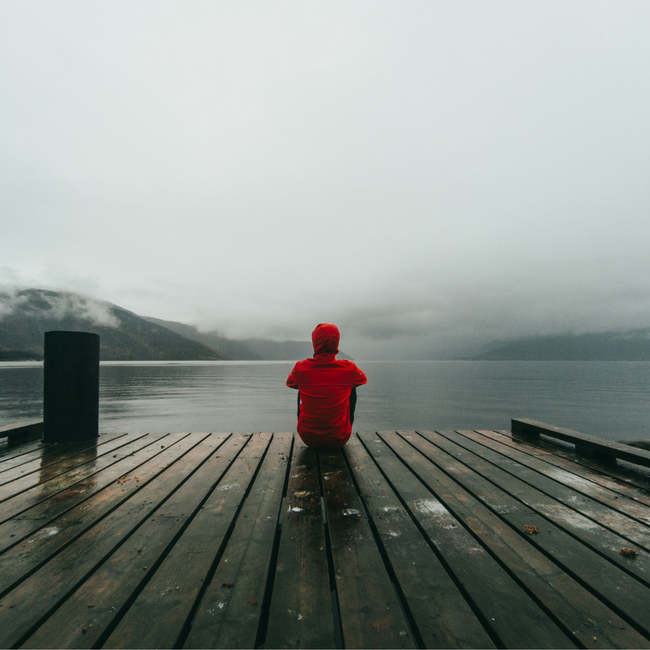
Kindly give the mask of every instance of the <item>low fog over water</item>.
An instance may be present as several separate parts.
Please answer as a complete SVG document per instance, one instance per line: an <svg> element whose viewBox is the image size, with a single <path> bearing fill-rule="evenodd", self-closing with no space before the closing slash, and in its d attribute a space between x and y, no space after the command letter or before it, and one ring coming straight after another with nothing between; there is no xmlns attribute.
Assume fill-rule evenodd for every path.
<svg viewBox="0 0 650 650"><path fill-rule="evenodd" d="M623 0L527 3L512 1L299 3L279 0L269 3L140 1L42 3L34 0L7 0L0 7L0 283L4 288L35 286L73 291L107 300L142 315L190 323L237 338L307 339L316 322L332 321L341 327L344 349L355 358L417 358L478 353L490 342L532 335L630 329L650 326L649 185L650 162L649 3Z"/></svg>

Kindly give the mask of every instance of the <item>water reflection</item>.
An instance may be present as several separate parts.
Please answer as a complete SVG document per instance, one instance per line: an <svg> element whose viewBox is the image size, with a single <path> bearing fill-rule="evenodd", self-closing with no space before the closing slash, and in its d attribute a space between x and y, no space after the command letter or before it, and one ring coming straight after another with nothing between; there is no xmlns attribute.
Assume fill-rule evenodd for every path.
<svg viewBox="0 0 650 650"><path fill-rule="evenodd" d="M25 363L0 363L0 425L7 424L22 420L37 420L42 419L43 363L23 362Z"/></svg>
<svg viewBox="0 0 650 650"><path fill-rule="evenodd" d="M213 363L198 362L194 363L157 363L120 365L102 364L100 387L100 430L105 431L232 431L293 430L295 423L293 417L294 393L285 387L284 382L293 364L289 362L270 363L224 362ZM142 428L144 418L147 422L146 429Z"/></svg>
<svg viewBox="0 0 650 650"><path fill-rule="evenodd" d="M95 467L97 456L97 445L98 439L94 439L89 447L71 455L71 449L78 449L80 445L85 443L57 444L44 446L46 453L42 456L39 474L38 485L49 492L56 488L58 481L63 485L69 483L76 473L85 475ZM65 477L56 482L56 478L64 473Z"/></svg>
<svg viewBox="0 0 650 650"><path fill-rule="evenodd" d="M511 417L527 417L611 439L650 439L650 362L368 362L361 364L370 382L360 389L355 422L357 429L419 429L484 428L509 429ZM102 363L100 373L100 432L231 431L295 431L295 392L284 387L293 362L174 362ZM0 424L41 417L42 366L38 364L0 364Z"/></svg>

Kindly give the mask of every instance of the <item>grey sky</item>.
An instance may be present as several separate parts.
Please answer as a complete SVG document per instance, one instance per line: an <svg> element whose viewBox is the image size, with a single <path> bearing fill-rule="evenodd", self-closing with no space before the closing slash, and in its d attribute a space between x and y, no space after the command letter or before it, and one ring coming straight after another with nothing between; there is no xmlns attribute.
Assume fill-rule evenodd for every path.
<svg viewBox="0 0 650 650"><path fill-rule="evenodd" d="M357 357L440 354L520 335L650 326L650 5L647 1L441 2L340 2L58 1L0 0L0 284L68 289L108 300L141 314L188 322L234 335L306 339L317 321L337 321L349 343L344 348Z"/></svg>

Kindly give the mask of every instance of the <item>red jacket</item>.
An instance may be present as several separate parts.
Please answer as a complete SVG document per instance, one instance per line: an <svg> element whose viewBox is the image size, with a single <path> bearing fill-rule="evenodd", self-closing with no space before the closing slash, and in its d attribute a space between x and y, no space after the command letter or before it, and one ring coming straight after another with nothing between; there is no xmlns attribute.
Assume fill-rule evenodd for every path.
<svg viewBox="0 0 650 650"><path fill-rule="evenodd" d="M338 329L334 324L319 324L312 334L314 357L297 362L287 380L287 386L300 390L300 403L297 430L303 441L310 447L342 447L348 440L351 433L350 408L350 395L353 388L365 384L367 380L366 375L351 361L334 359L337 353L340 336Z"/></svg>

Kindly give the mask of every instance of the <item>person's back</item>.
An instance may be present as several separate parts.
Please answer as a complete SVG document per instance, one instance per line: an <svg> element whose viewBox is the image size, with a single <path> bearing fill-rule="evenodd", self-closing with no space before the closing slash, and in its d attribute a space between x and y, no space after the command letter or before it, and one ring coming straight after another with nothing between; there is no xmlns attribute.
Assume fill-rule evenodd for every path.
<svg viewBox="0 0 650 650"><path fill-rule="evenodd" d="M287 386L299 390L298 432L304 443L311 447L331 448L343 446L349 439L351 432L351 416L350 399L353 389L368 382L365 374L351 361L336 359L340 336L338 328L334 324L319 324L311 335L314 348L314 357L297 362L287 380Z"/></svg>

